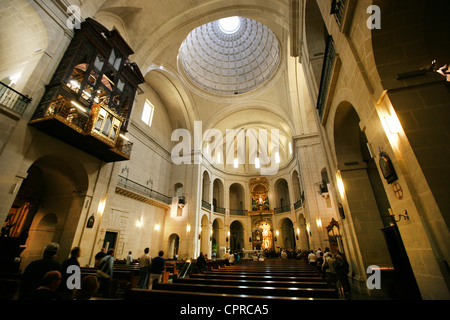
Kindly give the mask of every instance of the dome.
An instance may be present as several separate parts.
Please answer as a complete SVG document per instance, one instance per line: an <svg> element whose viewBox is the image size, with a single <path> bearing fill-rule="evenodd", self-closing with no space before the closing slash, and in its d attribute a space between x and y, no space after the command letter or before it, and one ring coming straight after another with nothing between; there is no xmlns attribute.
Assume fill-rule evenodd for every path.
<svg viewBox="0 0 450 320"><path fill-rule="evenodd" d="M214 94L223 95L232 95L248 92L259 87L268 81L277 69L280 59L280 45L274 33L267 27L257 21L241 17L230 17L208 23L197 28L190 33L181 46L179 56L183 68L190 80L202 89Z"/></svg>

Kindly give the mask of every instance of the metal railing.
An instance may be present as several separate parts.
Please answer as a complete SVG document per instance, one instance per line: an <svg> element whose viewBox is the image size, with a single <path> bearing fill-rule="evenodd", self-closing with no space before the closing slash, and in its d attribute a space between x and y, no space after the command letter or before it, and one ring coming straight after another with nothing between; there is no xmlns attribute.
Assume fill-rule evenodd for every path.
<svg viewBox="0 0 450 320"><path fill-rule="evenodd" d="M330 35L327 40L325 56L324 57L324 62L322 71L321 80L318 99L317 104L317 108L320 118L322 118L329 89L331 81L333 67L336 59L336 53L333 40Z"/></svg>
<svg viewBox="0 0 450 320"><path fill-rule="evenodd" d="M290 205L285 205L287 206L283 206L278 208L274 208L274 213L277 214L281 213L290 212L291 210Z"/></svg>
<svg viewBox="0 0 450 320"><path fill-rule="evenodd" d="M1 105L16 112L21 115L22 115L32 100L31 98L22 94L8 86L2 82L0 82L0 105Z"/></svg>
<svg viewBox="0 0 450 320"><path fill-rule="evenodd" d="M169 205L173 204L172 203L172 198L167 196L160 193L133 181L129 179L119 175L118 183L117 184L118 186L128 190L147 197Z"/></svg>
<svg viewBox="0 0 450 320"><path fill-rule="evenodd" d="M203 200L202 201L202 208L206 209L207 210L211 210L211 204L210 204L207 202Z"/></svg>
<svg viewBox="0 0 450 320"><path fill-rule="evenodd" d="M248 216L248 212L247 210L239 209L230 209L230 215L247 216Z"/></svg>
<svg viewBox="0 0 450 320"><path fill-rule="evenodd" d="M296 210L302 207L303 206L303 202L304 201L301 200L297 201L294 205L294 209Z"/></svg>
<svg viewBox="0 0 450 320"><path fill-rule="evenodd" d="M214 207L214 212L217 213L225 214L225 210L227 209L219 207Z"/></svg>
<svg viewBox="0 0 450 320"><path fill-rule="evenodd" d="M343 23L345 12L347 4L347 0L332 0L331 9L331 14L333 14L339 27L341 27Z"/></svg>

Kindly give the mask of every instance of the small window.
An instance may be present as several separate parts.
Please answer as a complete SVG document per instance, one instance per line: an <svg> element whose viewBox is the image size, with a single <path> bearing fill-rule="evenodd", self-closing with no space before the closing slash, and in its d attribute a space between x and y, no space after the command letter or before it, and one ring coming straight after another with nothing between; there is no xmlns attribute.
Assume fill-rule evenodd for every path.
<svg viewBox="0 0 450 320"><path fill-rule="evenodd" d="M151 126L153 117L154 110L154 106L148 101L146 101L143 112L142 117L142 121L146 123L149 126Z"/></svg>

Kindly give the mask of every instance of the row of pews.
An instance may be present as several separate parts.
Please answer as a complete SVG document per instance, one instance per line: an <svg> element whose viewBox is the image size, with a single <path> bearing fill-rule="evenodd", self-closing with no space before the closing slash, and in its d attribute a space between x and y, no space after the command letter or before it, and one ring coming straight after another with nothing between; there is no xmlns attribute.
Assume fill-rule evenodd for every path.
<svg viewBox="0 0 450 320"><path fill-rule="evenodd" d="M317 271L304 262L297 260L269 260L263 261L247 261L241 264L228 266L221 262L214 264L210 261L206 272L200 273L193 273L184 278L174 277L171 283L166 282L154 284L152 290L144 290L133 288L126 291L124 299L131 300L170 299L175 300L219 300L224 298L237 299L267 299L284 301L289 300L302 300L339 299L338 295L335 290L330 288Z"/></svg>

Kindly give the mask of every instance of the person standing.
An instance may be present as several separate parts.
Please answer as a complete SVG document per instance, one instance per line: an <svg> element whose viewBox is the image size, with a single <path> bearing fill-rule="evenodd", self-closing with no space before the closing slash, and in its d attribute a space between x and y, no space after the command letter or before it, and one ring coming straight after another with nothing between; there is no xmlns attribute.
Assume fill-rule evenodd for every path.
<svg viewBox="0 0 450 320"><path fill-rule="evenodd" d="M78 259L81 255L81 251L80 247L74 247L71 251L70 258L64 261L61 266L62 277L61 284L58 290L62 300L72 300L74 297L75 289L70 289L67 284L68 279L73 272L74 271L68 272L68 268L72 266L80 267Z"/></svg>
<svg viewBox="0 0 450 320"><path fill-rule="evenodd" d="M308 254L308 262L312 267L316 268L317 264L317 257L311 249L309 256Z"/></svg>
<svg viewBox="0 0 450 320"><path fill-rule="evenodd" d="M350 293L350 283L348 277L349 269L349 265L343 253L338 251L335 256L335 268L337 281L341 283L342 287L343 290L346 297L349 297Z"/></svg>
<svg viewBox="0 0 450 320"><path fill-rule="evenodd" d="M163 257L164 253L163 251L159 251L158 257L154 258L150 269L150 274L149 289L152 289L153 283L155 281L158 283L162 282L162 276L165 269L165 261Z"/></svg>
<svg viewBox="0 0 450 320"><path fill-rule="evenodd" d="M94 267L98 267L98 266L100 262L106 255L106 249L104 248L102 248L100 252L98 252L95 256L95 262Z"/></svg>
<svg viewBox="0 0 450 320"><path fill-rule="evenodd" d="M322 269L325 273L327 282L330 287L335 288L336 284L336 278L335 263L335 259L331 253L328 253L324 258Z"/></svg>
<svg viewBox="0 0 450 320"><path fill-rule="evenodd" d="M197 258L196 265L199 270L200 273L203 273L205 271L207 263L206 264L206 260L203 254L203 252L200 252L200 256Z"/></svg>
<svg viewBox="0 0 450 320"><path fill-rule="evenodd" d="M53 242L53 243L48 244L44 250L43 257L42 259L33 261L28 265L23 273L19 289L19 300L27 299L27 296L35 290L41 285L41 281L44 277L49 271L56 271L60 272L61 268L60 263L54 260L56 256L59 249L59 244Z"/></svg>
<svg viewBox="0 0 450 320"><path fill-rule="evenodd" d="M103 294L104 299L105 298L110 298L110 293L111 281L113 277L114 257L115 250L113 249L109 249L106 255L103 259L100 260L99 265L99 269L108 275L110 277L101 277L99 278L100 282L100 289Z"/></svg>
<svg viewBox="0 0 450 320"><path fill-rule="evenodd" d="M131 265L133 261L132 255L132 251L129 251L128 255L126 259L126 265Z"/></svg>
<svg viewBox="0 0 450 320"><path fill-rule="evenodd" d="M151 263L152 260L149 254L149 249L148 247L144 249L144 254L140 257L139 258L139 270L140 278L138 286L141 289L146 289L148 281Z"/></svg>

